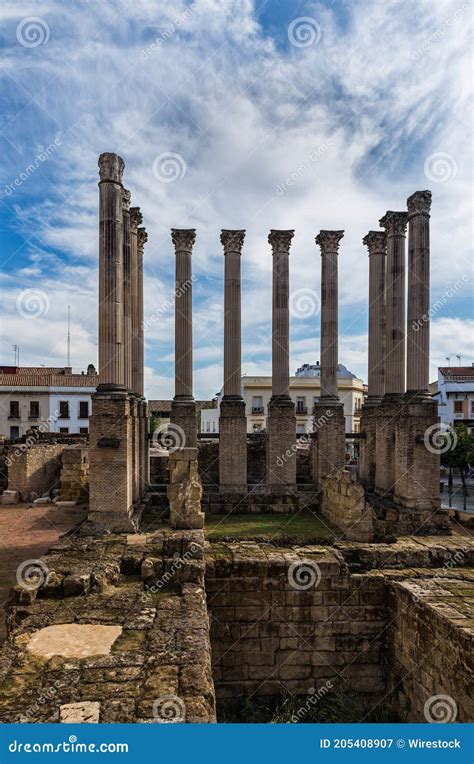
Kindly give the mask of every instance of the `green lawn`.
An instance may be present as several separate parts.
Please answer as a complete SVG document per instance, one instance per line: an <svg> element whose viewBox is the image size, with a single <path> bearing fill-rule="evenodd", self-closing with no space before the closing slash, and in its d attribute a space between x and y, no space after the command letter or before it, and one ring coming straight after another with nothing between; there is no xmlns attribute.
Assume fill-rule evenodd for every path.
<svg viewBox="0 0 474 764"><path fill-rule="evenodd" d="M330 524L309 512L301 512L294 515L290 514L248 514L206 515L204 531L208 540L213 541L246 540L273 541L279 543L324 543L333 542L335 533L340 538L341 532L336 529L331 529Z"/></svg>

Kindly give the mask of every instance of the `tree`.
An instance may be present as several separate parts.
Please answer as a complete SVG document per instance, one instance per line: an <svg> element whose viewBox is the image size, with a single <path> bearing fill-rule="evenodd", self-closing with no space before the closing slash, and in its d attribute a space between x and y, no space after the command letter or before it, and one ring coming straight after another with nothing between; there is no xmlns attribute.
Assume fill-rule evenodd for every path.
<svg viewBox="0 0 474 764"><path fill-rule="evenodd" d="M452 473L453 469L459 469L463 490L464 498L468 495L467 488L465 480L470 464L474 462L474 436L470 434L464 424L459 423L454 426L453 432L445 434L446 444L452 440L452 446L442 456L442 461L443 465L449 468L448 490L452 494Z"/></svg>

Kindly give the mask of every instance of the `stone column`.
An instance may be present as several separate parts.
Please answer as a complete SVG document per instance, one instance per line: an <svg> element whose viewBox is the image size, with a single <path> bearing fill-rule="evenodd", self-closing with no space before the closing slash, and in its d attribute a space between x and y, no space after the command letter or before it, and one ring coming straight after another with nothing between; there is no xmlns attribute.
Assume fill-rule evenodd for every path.
<svg viewBox="0 0 474 764"><path fill-rule="evenodd" d="M133 509L133 482L131 478L132 430L130 410L130 398L124 386L124 273L122 186L123 160L115 154L101 154L99 159L100 179L99 186L100 208L99 263L99 376L100 382L97 392L92 397L92 412L90 420L90 519L100 527L111 532L133 531L136 527L132 519Z"/></svg>
<svg viewBox="0 0 474 764"><path fill-rule="evenodd" d="M123 267L124 279L123 283L124 295L124 381L126 389L130 392L132 391L132 348L133 344L132 323L132 272L131 239L130 204L131 194L129 190L123 189Z"/></svg>
<svg viewBox="0 0 474 764"><path fill-rule="evenodd" d="M171 421L176 428L181 428L182 432L177 432L175 436L181 447L197 447L196 405L193 395L193 356L192 333L192 270L191 257L196 234L194 229L172 229L172 240L175 247L176 261L175 304L175 395L172 402Z"/></svg>
<svg viewBox="0 0 474 764"><path fill-rule="evenodd" d="M385 321L385 282L386 260L386 237L383 231L370 231L363 239L363 244L368 247L369 257L369 290L368 353L368 394L367 399L362 408L361 423L361 429L365 437L361 444L359 467L359 477L364 486L369 490L373 490L375 483L376 449L376 417L385 392L384 381Z"/></svg>
<svg viewBox="0 0 474 764"><path fill-rule="evenodd" d="M338 257L339 243L345 232L341 230L330 231L322 229L315 240L321 251L321 332L320 339L321 371L321 394L313 409L313 429L311 447L311 462L313 482L320 486L323 478L334 471L343 469L345 462L345 421L343 405L339 400L338 389Z"/></svg>
<svg viewBox="0 0 474 764"><path fill-rule="evenodd" d="M144 395L144 302L143 269L144 248L148 238L145 228L139 227L137 231L137 289L138 325L138 368L137 383L139 431L139 494L141 498L145 495L149 481L149 443L148 434L149 428L146 401Z"/></svg>
<svg viewBox="0 0 474 764"><path fill-rule="evenodd" d="M296 425L295 408L289 394L289 251L294 230L271 230L268 239L272 247L273 259L272 345L272 395L268 408L267 424L268 428L267 455L267 484L270 492L294 493L296 489Z"/></svg>
<svg viewBox="0 0 474 764"><path fill-rule="evenodd" d="M395 467L394 458L396 422L403 404L405 389L405 341L406 333L405 310L405 238L407 222L407 212L387 211L379 223L385 230L387 242L387 253L385 299L386 321L385 344L385 391L376 424L376 433L377 453L375 483L376 493L385 497L393 495L395 479Z"/></svg>
<svg viewBox="0 0 474 764"><path fill-rule="evenodd" d="M142 486L140 482L141 468L141 443L140 404L138 391L140 387L140 342L141 320L139 306L139 278L138 255L138 230L144 220L139 207L131 207L130 212L131 287L132 350L131 354L132 376L132 387L133 395L131 401L133 416L133 488L134 502L138 502Z"/></svg>
<svg viewBox="0 0 474 764"><path fill-rule="evenodd" d="M243 494L247 492L247 423L244 402L241 395L241 253L245 235L244 230L222 230L221 241L224 248L225 264L224 319L224 395L220 406L219 429L219 484L221 493Z"/></svg>
<svg viewBox="0 0 474 764"><path fill-rule="evenodd" d="M407 199L409 227L408 250L408 295L407 318L407 387L408 395L424 398L428 397L429 371L429 307L430 285L430 223L431 191L416 191Z"/></svg>

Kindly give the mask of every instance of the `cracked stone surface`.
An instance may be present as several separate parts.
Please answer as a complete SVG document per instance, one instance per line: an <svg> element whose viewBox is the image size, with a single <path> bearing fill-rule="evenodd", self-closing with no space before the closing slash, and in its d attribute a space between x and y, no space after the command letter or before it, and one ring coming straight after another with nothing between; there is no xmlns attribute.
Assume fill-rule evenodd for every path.
<svg viewBox="0 0 474 764"><path fill-rule="evenodd" d="M82 658L97 655L105 655L110 654L112 646L122 632L122 626L87 624L60 624L45 627L33 633L26 646L27 651L35 655L51 659L55 655L65 657Z"/></svg>

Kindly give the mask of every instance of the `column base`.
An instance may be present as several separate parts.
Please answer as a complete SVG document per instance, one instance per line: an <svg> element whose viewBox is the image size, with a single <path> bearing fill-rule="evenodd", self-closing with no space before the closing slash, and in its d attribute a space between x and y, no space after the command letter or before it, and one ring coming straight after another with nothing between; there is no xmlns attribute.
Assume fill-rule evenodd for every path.
<svg viewBox="0 0 474 764"><path fill-rule="evenodd" d="M313 406L313 431L311 436L310 457L312 478L315 485L320 485L323 478L335 471L344 469L345 463L345 420L343 404L338 399L330 398L321 398Z"/></svg>
<svg viewBox="0 0 474 764"><path fill-rule="evenodd" d="M192 448L198 447L197 446L196 404L194 400L186 399L181 400L176 398L172 400L171 411L171 424L174 425L182 431L177 433L177 442L179 439L179 448L187 447Z"/></svg>
<svg viewBox="0 0 474 764"><path fill-rule="evenodd" d="M90 507L88 519L109 532L134 532L136 527L133 517L134 512L132 464L132 421L130 395L125 391L105 391L103 387L92 396L92 412L89 422L89 452L90 466L89 477Z"/></svg>
<svg viewBox="0 0 474 764"><path fill-rule="evenodd" d="M368 400L362 407L361 422L361 433L366 436L361 440L359 466L359 479L366 490L373 491L375 487L376 457L377 453L376 438L376 425L377 419L380 409L380 399Z"/></svg>
<svg viewBox="0 0 474 764"><path fill-rule="evenodd" d="M198 472L197 448L186 448L170 453L168 466L170 477L170 482L167 489L167 494L170 506L170 524L173 529L202 529L204 525L204 514L201 510L202 488Z"/></svg>
<svg viewBox="0 0 474 764"><path fill-rule="evenodd" d="M384 396L376 420L376 441L375 494L378 496L391 499L393 495L395 480L395 438L396 422L403 409L403 396Z"/></svg>
<svg viewBox="0 0 474 764"><path fill-rule="evenodd" d="M229 494L236 493L245 494L247 490L247 422L245 412L245 402L240 398L228 398L224 397L220 406L219 429L219 490L221 494Z"/></svg>
<svg viewBox="0 0 474 764"><path fill-rule="evenodd" d="M268 432L267 441L267 489L272 492L293 494L296 490L296 420L294 404L288 396L272 396L268 408L267 428Z"/></svg>
<svg viewBox="0 0 474 764"><path fill-rule="evenodd" d="M142 498L146 495L150 481L149 468L149 425L147 403L144 398L140 398L138 402L138 417L139 425L138 429L139 459L138 485L139 497Z"/></svg>

